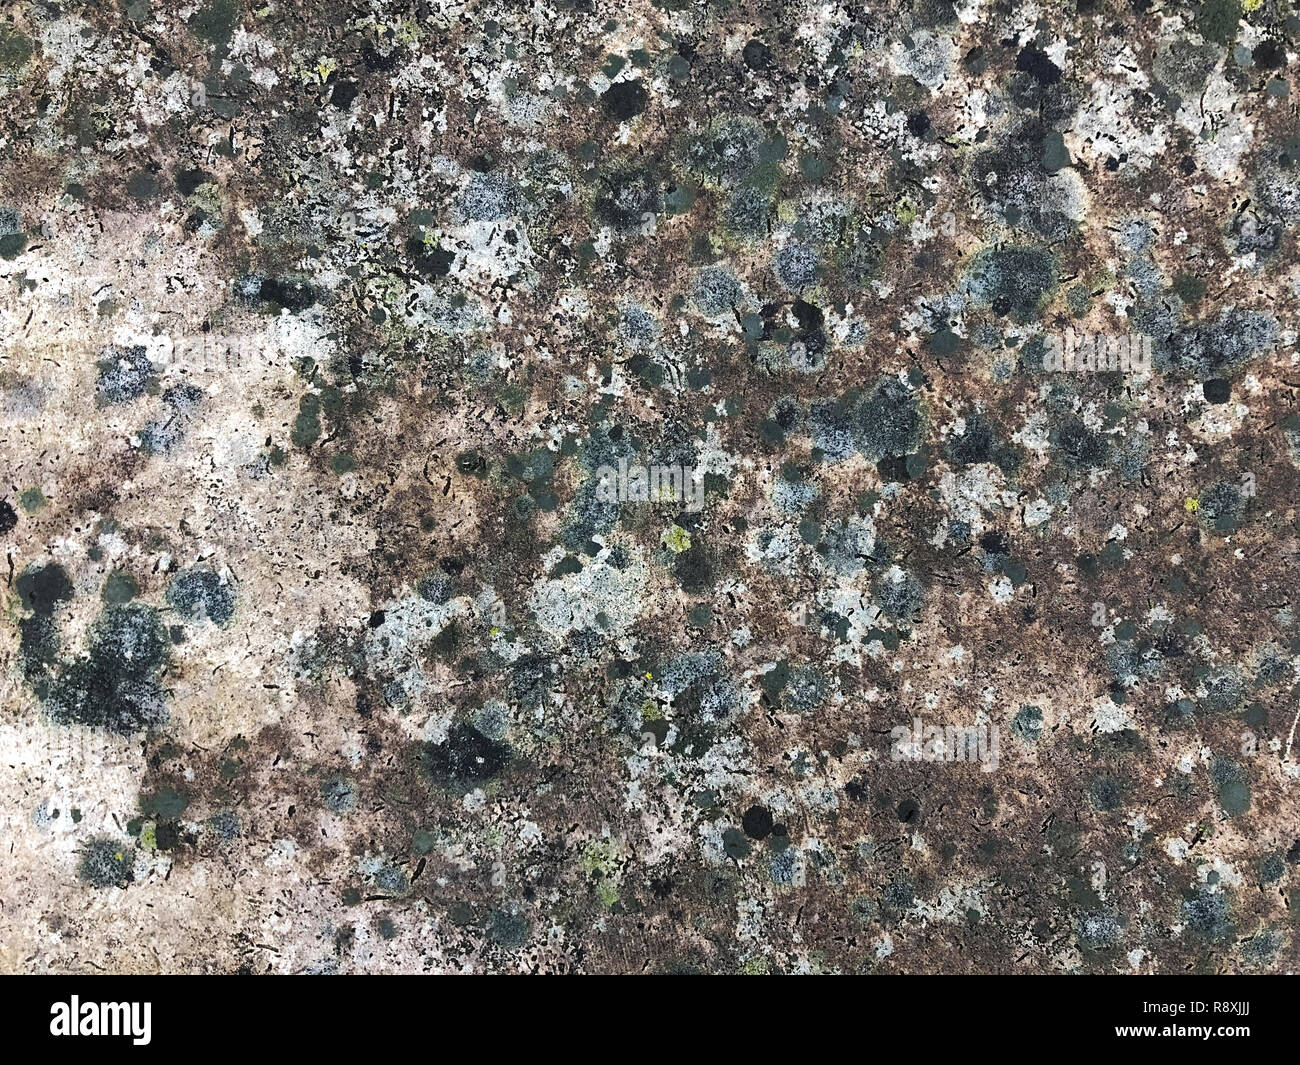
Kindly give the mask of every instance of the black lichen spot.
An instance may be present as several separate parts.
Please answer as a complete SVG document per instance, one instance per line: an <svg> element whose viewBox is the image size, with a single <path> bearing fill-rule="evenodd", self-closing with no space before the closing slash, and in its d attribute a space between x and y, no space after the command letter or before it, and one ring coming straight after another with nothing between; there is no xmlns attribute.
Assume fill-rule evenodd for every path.
<svg viewBox="0 0 1300 1065"><path fill-rule="evenodd" d="M55 665L60 645L59 633L51 617L45 615L35 614L19 621L20 657L24 675L36 688L39 694L45 691L43 679L47 671Z"/></svg>
<svg viewBox="0 0 1300 1065"><path fill-rule="evenodd" d="M320 295L315 287L307 281L291 278L265 278L258 288L258 297L276 311L283 309L293 313L299 313L306 310L318 302Z"/></svg>
<svg viewBox="0 0 1300 1065"><path fill-rule="evenodd" d="M767 45L756 39L752 39L745 44L742 50L742 60L750 70L761 72L770 68L772 64L771 52Z"/></svg>
<svg viewBox="0 0 1300 1065"><path fill-rule="evenodd" d="M427 243L420 237L416 236L407 240L406 249L417 272L428 278L446 277L450 272L455 259L455 254L434 244Z"/></svg>
<svg viewBox="0 0 1300 1065"><path fill-rule="evenodd" d="M7 499L0 499L0 535L5 535L12 531L16 526L18 518L17 514L12 505Z"/></svg>
<svg viewBox="0 0 1300 1065"><path fill-rule="evenodd" d="M160 852L174 852L186 847L192 847L196 841L196 837L176 820L164 820L158 822L155 827L155 845Z"/></svg>
<svg viewBox="0 0 1300 1065"><path fill-rule="evenodd" d="M221 626L227 625L233 615L235 603L234 588L212 570L197 567L179 573L172 581L166 593L166 601L178 613L187 618L200 619L204 617Z"/></svg>
<svg viewBox="0 0 1300 1065"><path fill-rule="evenodd" d="M1285 46L1277 40L1272 38L1267 38L1253 48L1252 57L1253 65L1261 69L1279 69L1285 66L1287 61Z"/></svg>
<svg viewBox="0 0 1300 1065"><path fill-rule="evenodd" d="M713 564L708 554L702 546L695 544L677 556L674 566L674 576L685 591L695 593L705 592L712 587L715 581L715 572Z"/></svg>
<svg viewBox="0 0 1300 1065"><path fill-rule="evenodd" d="M1056 452L1067 466L1080 471L1085 471L1105 465L1110 456L1110 448L1107 440L1102 434L1091 429L1080 419L1072 419L1053 431L1052 440L1056 447Z"/></svg>
<svg viewBox="0 0 1300 1065"><path fill-rule="evenodd" d="M821 331L824 321L824 314L820 308L801 299L795 299L791 309L798 323L801 333L809 334Z"/></svg>
<svg viewBox="0 0 1300 1065"><path fill-rule="evenodd" d="M1016 60L1016 70L1029 74L1042 85L1051 85L1061 81L1062 70L1054 64L1044 51L1033 44L1027 44L1020 51Z"/></svg>
<svg viewBox="0 0 1300 1065"><path fill-rule="evenodd" d="M133 879L134 851L128 846L106 837L98 837L90 842L82 853L78 873L81 879L95 888L126 887Z"/></svg>
<svg viewBox="0 0 1300 1065"><path fill-rule="evenodd" d="M1207 402L1215 405L1226 403L1230 397L1231 388L1229 380L1221 378L1217 378L1204 382L1203 391Z"/></svg>
<svg viewBox="0 0 1300 1065"><path fill-rule="evenodd" d="M742 820L742 827L746 835L751 839L760 840L764 839L771 834L774 824L773 816L767 808L755 804L745 811Z"/></svg>
<svg viewBox="0 0 1300 1065"><path fill-rule="evenodd" d="M215 178L211 174L200 169L185 169L178 172L175 179L177 189L183 196L188 197L194 194L202 185L215 182Z"/></svg>
<svg viewBox="0 0 1300 1065"><path fill-rule="evenodd" d="M488 738L472 726L460 721L452 726L446 739L441 744L429 744L425 749L425 766L434 779L452 788L466 791L497 776L508 767L514 754L508 744Z"/></svg>
<svg viewBox="0 0 1300 1065"><path fill-rule="evenodd" d="M114 346L106 349L98 362L97 399L101 405L123 403L143 395L154 372L153 366L143 346L136 345L128 348Z"/></svg>
<svg viewBox="0 0 1300 1065"><path fill-rule="evenodd" d="M331 103L335 108L345 111L349 109L359 93L359 87L356 82L345 80L336 84L331 95Z"/></svg>
<svg viewBox="0 0 1300 1065"><path fill-rule="evenodd" d="M950 434L945 443L945 453L950 462L958 466L966 466L992 462L1007 472L1016 465L1014 455L998 438L989 419L982 414L975 412L965 417L965 427L962 435Z"/></svg>
<svg viewBox="0 0 1300 1065"><path fill-rule="evenodd" d="M627 121L641 114L646 108L648 95L644 87L639 81L630 80L613 83L602 97L602 107L607 115L620 122Z"/></svg>
<svg viewBox="0 0 1300 1065"><path fill-rule="evenodd" d="M371 42L367 41L362 45L361 54L366 70L372 73L389 72L395 70L402 57L403 49L395 47L387 53L381 53Z"/></svg>
<svg viewBox="0 0 1300 1065"><path fill-rule="evenodd" d="M486 463L481 453L474 450L467 450L458 453L455 457L455 464L458 471L465 475L478 475L486 471Z"/></svg>

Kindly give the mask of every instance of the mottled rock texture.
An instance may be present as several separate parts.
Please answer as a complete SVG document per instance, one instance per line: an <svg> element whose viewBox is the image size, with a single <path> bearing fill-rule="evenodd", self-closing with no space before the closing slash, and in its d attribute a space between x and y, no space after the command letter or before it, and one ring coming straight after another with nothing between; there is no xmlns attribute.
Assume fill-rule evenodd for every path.
<svg viewBox="0 0 1300 1065"><path fill-rule="evenodd" d="M1297 557L1300 132L1294 100L1300 21L1282 0L828 3L348 0L4 0L0 24L0 970L26 972L1263 972L1294 969L1300 904ZM1083 336L1151 360L1141 368L1059 370L1052 358ZM972 729L962 760L934 730Z"/></svg>

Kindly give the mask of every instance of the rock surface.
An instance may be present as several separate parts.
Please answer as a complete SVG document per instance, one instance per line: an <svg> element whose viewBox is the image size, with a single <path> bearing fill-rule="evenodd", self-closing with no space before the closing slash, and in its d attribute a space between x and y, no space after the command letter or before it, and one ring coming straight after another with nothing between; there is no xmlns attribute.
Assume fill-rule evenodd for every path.
<svg viewBox="0 0 1300 1065"><path fill-rule="evenodd" d="M1300 21L1278 0L1070 0L1065 4L652 2L13 2L0 17L0 544L5 557L0 672L0 972L1263 972L1295 969L1300 854L1297 569L1300 133L1290 92Z"/></svg>

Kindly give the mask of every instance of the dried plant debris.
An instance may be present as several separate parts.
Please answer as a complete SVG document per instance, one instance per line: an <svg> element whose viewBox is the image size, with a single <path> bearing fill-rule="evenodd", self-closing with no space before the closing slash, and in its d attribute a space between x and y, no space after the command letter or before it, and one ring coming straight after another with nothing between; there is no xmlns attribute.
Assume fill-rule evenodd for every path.
<svg viewBox="0 0 1300 1065"><path fill-rule="evenodd" d="M9 1L0 6L0 539L3 552L0 971L228 972L1182 973L1294 970L1300 933L1300 613L1295 602L1300 501L1300 135L1293 94L1300 20L1281 0L1078 0L1046 7L977 0L852 5L677 1Z"/></svg>

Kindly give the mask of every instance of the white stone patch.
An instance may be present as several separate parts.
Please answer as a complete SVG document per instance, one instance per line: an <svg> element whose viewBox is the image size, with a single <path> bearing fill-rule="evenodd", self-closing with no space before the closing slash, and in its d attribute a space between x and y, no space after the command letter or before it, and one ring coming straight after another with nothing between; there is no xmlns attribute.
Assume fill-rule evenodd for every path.
<svg viewBox="0 0 1300 1065"><path fill-rule="evenodd" d="M1127 164L1140 171L1149 169L1153 162L1164 154L1169 144L1169 132L1165 122L1139 128L1129 117L1134 94L1131 88L1108 81L1097 81L1092 84L1090 96L1080 108L1073 122L1073 135L1068 142L1072 155L1092 163L1127 154Z"/></svg>
<svg viewBox="0 0 1300 1065"><path fill-rule="evenodd" d="M1023 522L1026 527L1034 527L1047 521L1051 516L1053 510L1052 505L1040 496L1026 506L1024 512Z"/></svg>
<svg viewBox="0 0 1300 1065"><path fill-rule="evenodd" d="M1005 478L1000 470L988 464L982 464L957 473L946 471L940 479L940 491L944 503L954 518L970 523L974 530L982 529L984 525L984 512L999 508L1003 505Z"/></svg>
<svg viewBox="0 0 1300 1065"><path fill-rule="evenodd" d="M535 613L539 627L559 638L575 629L601 629L596 620L596 614L605 614L605 631L614 634L622 633L636 621L645 607L646 599L644 594L650 574L643 552L637 549L624 569L620 570L601 561L591 560L580 572L567 574L558 579L540 579L529 594L529 606Z"/></svg>
<svg viewBox="0 0 1300 1065"><path fill-rule="evenodd" d="M987 586L991 597L999 605L1003 605L1014 598L1014 587L1010 579L1004 575L998 577Z"/></svg>
<svg viewBox="0 0 1300 1065"><path fill-rule="evenodd" d="M1130 712L1105 696L1094 701L1092 708L1091 726L1101 733L1111 733L1133 728L1133 721Z"/></svg>

